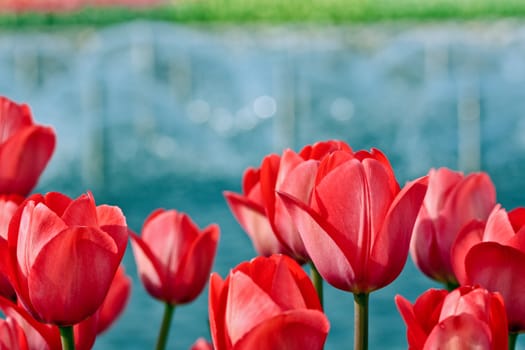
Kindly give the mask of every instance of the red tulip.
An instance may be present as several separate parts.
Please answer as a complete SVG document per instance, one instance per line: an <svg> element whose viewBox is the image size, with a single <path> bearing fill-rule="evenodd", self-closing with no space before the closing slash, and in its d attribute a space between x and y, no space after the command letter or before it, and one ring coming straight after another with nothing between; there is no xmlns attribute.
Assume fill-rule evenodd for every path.
<svg viewBox="0 0 525 350"><path fill-rule="evenodd" d="M341 141L332 140L305 146L299 154L289 149L285 150L281 156L274 154L266 156L262 161L260 169L251 168L246 171L243 178L243 195L225 191L225 196L230 208L238 221L251 238L257 252L261 255L266 256L276 253L283 253L292 257L301 263L310 259L299 234L280 198L276 195L276 191L285 192L304 201L308 201L311 195L319 161L329 154L337 150L352 152L350 147Z"/></svg>
<svg viewBox="0 0 525 350"><path fill-rule="evenodd" d="M17 104L4 97L0 96L0 165L0 194L17 194L25 196L34 188L40 175L47 164L55 148L55 135L53 129L39 125L34 125L29 106Z"/></svg>
<svg viewBox="0 0 525 350"><path fill-rule="evenodd" d="M517 239L516 234L523 228L524 230L525 208L518 208L508 213L498 204L493 209L486 222L474 221L462 228L452 246L451 256L452 266L457 279L460 284L469 284L466 274L465 267L465 257L472 247L481 242L495 242L512 245L511 241Z"/></svg>
<svg viewBox="0 0 525 350"><path fill-rule="evenodd" d="M373 149L371 153L364 151L353 153L338 151L323 159L320 164L312 198L308 204L288 194L279 193L298 229L307 250L314 264L323 278L337 288L355 293L367 293L385 286L394 280L402 270L407 258L410 239L414 222L426 191L426 179L420 179L409 184L400 190L391 167L386 157L378 150Z"/></svg>
<svg viewBox="0 0 525 350"><path fill-rule="evenodd" d="M475 173L465 176L459 172L455 172L445 168L436 170L432 169L429 173L429 185L427 193L415 224L411 246L411 255L416 265L428 276L440 282L454 285L458 283L453 270L450 256L453 243L461 229L466 225L474 221L485 222L496 203L494 186L488 175L484 173Z"/></svg>
<svg viewBox="0 0 525 350"><path fill-rule="evenodd" d="M37 320L61 326L69 326L80 322L96 312L104 300L124 253L127 242L127 231L126 220L119 208L105 205L96 206L92 194L85 194L74 200L59 193L54 192L44 195L33 195L20 206L14 215L9 227L8 244L10 255L10 279L21 303Z"/></svg>
<svg viewBox="0 0 525 350"><path fill-rule="evenodd" d="M201 231L192 221L188 215L172 210L159 209L151 214L146 220L144 224L141 237L131 233L132 246L140 278L149 294L155 298L171 304L182 304L192 302L202 291L210 274L216 252L219 236L219 227L213 224Z"/></svg>
<svg viewBox="0 0 525 350"><path fill-rule="evenodd" d="M501 296L497 293L492 293L482 288L462 287L448 293L444 290L431 289L420 296L413 305L401 296L396 296L396 304L407 326L408 345L411 350L428 349L459 350L466 349L490 349L494 350L507 349L508 344L505 308Z"/></svg>
<svg viewBox="0 0 525 350"><path fill-rule="evenodd" d="M190 349L191 350L213 350L213 348L212 344L203 338L199 338L192 346Z"/></svg>
<svg viewBox="0 0 525 350"><path fill-rule="evenodd" d="M525 261L525 208L517 208L508 213L497 204L486 223L474 223L465 227L459 234L453 246L451 254L454 270L461 284L478 284L492 291L500 292L504 298L508 316L510 332L521 332L525 330L525 279L522 272Z"/></svg>
<svg viewBox="0 0 525 350"><path fill-rule="evenodd" d="M233 269L225 280L215 273L210 277L209 306L210 326L215 350L268 349L311 350L322 349L329 329L329 323L323 312L315 290L307 275L295 261L283 255L274 255L270 257L259 257L239 265Z"/></svg>

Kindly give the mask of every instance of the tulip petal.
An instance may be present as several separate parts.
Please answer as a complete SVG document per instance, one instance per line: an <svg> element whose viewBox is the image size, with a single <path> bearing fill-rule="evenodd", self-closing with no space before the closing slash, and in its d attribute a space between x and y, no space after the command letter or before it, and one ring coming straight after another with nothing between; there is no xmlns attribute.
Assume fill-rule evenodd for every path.
<svg viewBox="0 0 525 350"><path fill-rule="evenodd" d="M36 258L44 246L61 232L67 228L66 224L58 216L42 203L36 203L29 200L22 209L21 217L16 239L17 244L16 253L19 265L23 274L27 276Z"/></svg>
<svg viewBox="0 0 525 350"><path fill-rule="evenodd" d="M208 299L209 306L208 310L209 310L210 331L212 338L215 350L231 349L231 341L227 335L225 322L226 308L226 304L229 292L228 284L216 273L211 274L209 288L209 301Z"/></svg>
<svg viewBox="0 0 525 350"><path fill-rule="evenodd" d="M113 225L118 226L127 226L126 219L122 211L119 207L115 206L105 205L100 205L96 207L96 215L99 226Z"/></svg>
<svg viewBox="0 0 525 350"><path fill-rule="evenodd" d="M61 343L58 328L36 321L26 310L6 299L0 297L0 308L5 315L14 319L23 330L30 350L50 350L61 349Z"/></svg>
<svg viewBox="0 0 525 350"><path fill-rule="evenodd" d="M461 315L449 317L440 323L430 334L424 346L424 350L460 350L483 349L491 349L491 332L486 323L469 314L461 314Z"/></svg>
<svg viewBox="0 0 525 350"><path fill-rule="evenodd" d="M22 129L33 124L30 107L26 104L18 104L3 96L0 96L0 143L3 143L10 138L13 134Z"/></svg>
<svg viewBox="0 0 525 350"><path fill-rule="evenodd" d="M466 285L468 282L465 267L465 258L470 249L471 248L482 241L485 228L485 223L475 220L474 220L462 228L452 246L451 255L451 261L454 273L457 280L461 285Z"/></svg>
<svg viewBox="0 0 525 350"><path fill-rule="evenodd" d="M491 291L499 292L503 297L508 318L510 332L520 332L525 330L525 299L523 296L525 293L525 274L523 274L523 266L525 266L525 254L517 249L494 242L484 242L478 244L471 248L465 259L465 266L469 284L478 284Z"/></svg>
<svg viewBox="0 0 525 350"><path fill-rule="evenodd" d="M121 265L118 269L114 277L110 287L102 305L98 311L98 319L96 333L97 334L103 333L113 324L117 318L123 311L129 299L131 291L131 279L125 272L124 267Z"/></svg>
<svg viewBox="0 0 525 350"><path fill-rule="evenodd" d="M131 243L138 271L139 276L144 286L148 293L158 299L164 300L166 296L164 295L162 287L165 283L164 277L166 276L162 269L161 264L153 253L148 245L137 235L133 233L130 233Z"/></svg>
<svg viewBox="0 0 525 350"><path fill-rule="evenodd" d="M170 303L183 304L193 301L202 291L209 277L213 263L219 238L219 226L212 225L207 228L193 241L191 246L187 250L176 271L172 271L166 279L166 294L171 297Z"/></svg>
<svg viewBox="0 0 525 350"><path fill-rule="evenodd" d="M0 193L16 193L22 195L27 195L34 187L40 175L44 169L52 155L55 147L55 135L53 129L46 127L33 125L21 130L10 138L0 146L0 164L4 165L0 172Z"/></svg>
<svg viewBox="0 0 525 350"><path fill-rule="evenodd" d="M65 210L62 216L62 220L69 226L83 226L98 227L97 212L95 203L93 198L91 195L83 194L78 198L72 201L69 205Z"/></svg>
<svg viewBox="0 0 525 350"><path fill-rule="evenodd" d="M249 332L234 345L233 350L274 350L278 349L297 350L315 350L322 349L326 339L329 329L329 323L325 316L321 311L315 310L291 310L278 315L267 320L258 325Z"/></svg>
<svg viewBox="0 0 525 350"><path fill-rule="evenodd" d="M261 255L268 256L275 253L281 252L283 249L280 243L274 234L268 219L263 208L246 198L235 193L226 191L224 195L233 214L243 229L249 236L253 244L256 251Z"/></svg>
<svg viewBox="0 0 525 350"><path fill-rule="evenodd" d="M354 286L355 274L352 264L355 258L352 253L357 251L356 245L339 232L310 208L300 201L287 194L279 192L279 195L295 223L307 250L321 276L329 283L337 288L351 292Z"/></svg>
<svg viewBox="0 0 525 350"><path fill-rule="evenodd" d="M439 215L440 210L444 205L446 199L454 187L461 181L463 177L462 173L451 170L447 168L440 168L439 170L431 169L428 175L430 179L426 196L424 200L424 207L426 208L428 215L431 219L436 219Z"/></svg>
<svg viewBox="0 0 525 350"><path fill-rule="evenodd" d="M373 243L370 254L370 264L367 271L369 283L368 284L369 291L383 287L392 282L400 273L406 262L414 223L424 198L427 187L425 177L408 184L401 190L392 202L383 224Z"/></svg>
<svg viewBox="0 0 525 350"><path fill-rule="evenodd" d="M28 276L29 297L36 314L42 321L62 326L75 324L94 314L103 302L120 261L116 243L108 234L97 229L89 227L73 227L65 230L51 240L41 249L40 253L36 258Z"/></svg>
<svg viewBox="0 0 525 350"><path fill-rule="evenodd" d="M428 335L418 321L413 308L409 301L400 295L396 295L395 302L400 313L407 327L407 338L408 344L410 349L422 349L425 341Z"/></svg>
<svg viewBox="0 0 525 350"><path fill-rule="evenodd" d="M272 299L269 295L256 285L252 279L244 273L237 271L230 274L230 281L226 311L226 322L228 330L232 343L236 343L241 338L263 320L278 315L282 310Z"/></svg>

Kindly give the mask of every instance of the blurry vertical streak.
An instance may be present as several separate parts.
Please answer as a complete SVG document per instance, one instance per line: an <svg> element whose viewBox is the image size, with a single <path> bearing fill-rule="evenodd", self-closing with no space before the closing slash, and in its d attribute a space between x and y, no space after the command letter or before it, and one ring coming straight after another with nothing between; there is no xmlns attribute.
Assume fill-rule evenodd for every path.
<svg viewBox="0 0 525 350"><path fill-rule="evenodd" d="M134 104L133 113L133 123L138 134L144 141L144 147L151 152L154 145L154 138L157 132L156 121L153 107L151 102L154 98L153 92L155 73L155 42L153 30L148 25L138 26L131 34L129 51L131 63L132 76L131 80L133 83L125 94L130 94L129 99Z"/></svg>
<svg viewBox="0 0 525 350"><path fill-rule="evenodd" d="M436 79L443 80L449 78L449 68L448 70L449 60L448 45L445 43L437 43L435 41L431 42L424 42L425 52L425 60L424 65L425 73L425 77L428 82L431 82Z"/></svg>
<svg viewBox="0 0 525 350"><path fill-rule="evenodd" d="M289 54L285 54L283 60L279 62L277 66L274 66L272 79L274 86L273 91L276 91L277 110L273 121L274 133L274 138L273 143L274 151L280 153L282 149L289 147L293 147L295 143L296 119L297 80L295 59Z"/></svg>
<svg viewBox="0 0 525 350"><path fill-rule="evenodd" d="M91 86L86 89L82 97L83 111L87 112L83 116L83 134L82 175L83 186L89 189L96 189L101 191L105 191L110 188L108 175L108 139L107 135L108 131L108 118L107 114L108 106L108 94L105 81L102 77L98 77L98 79L94 79Z"/></svg>
<svg viewBox="0 0 525 350"><path fill-rule="evenodd" d="M169 63L168 72L169 85L173 88L173 95L179 103L184 103L192 100L192 63L191 58L188 52L175 52Z"/></svg>
<svg viewBox="0 0 525 350"><path fill-rule="evenodd" d="M31 49L23 43L16 42L13 48L14 78L15 85L19 87L22 90L27 89L32 90L38 88L38 52L39 48L35 45L30 45Z"/></svg>
<svg viewBox="0 0 525 350"><path fill-rule="evenodd" d="M458 101L458 168L466 173L480 170L481 164L481 148L480 125L480 107L479 84L475 78L465 84L460 84L459 90Z"/></svg>

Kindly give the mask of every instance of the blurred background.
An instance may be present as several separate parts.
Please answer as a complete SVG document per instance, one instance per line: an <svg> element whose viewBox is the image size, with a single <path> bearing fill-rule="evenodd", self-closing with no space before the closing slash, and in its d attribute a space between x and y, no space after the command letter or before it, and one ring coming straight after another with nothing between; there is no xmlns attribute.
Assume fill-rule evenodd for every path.
<svg viewBox="0 0 525 350"><path fill-rule="evenodd" d="M430 1L423 5L415 1L290 1L285 4L275 0L257 1L224 0L167 2L139 1L86 1L0 0L0 94L32 106L35 121L55 127L59 145L36 191L61 191L74 197L90 189L98 202L122 207L131 228L138 233L148 213L160 207L185 211L202 227L214 222L220 225L222 233L214 269L224 277L233 266L255 255L250 241L230 214L222 195L223 190L240 191L243 171L250 166L258 166L265 155L327 139L343 139L355 149L378 147L391 159L400 184L426 174L430 168L443 166L467 172L488 171L497 188L499 201L507 209L525 205L523 177L525 154L525 5L514 1L492 4L486 1ZM134 281L131 301L118 323L98 340L94 349L153 349L164 306L147 295L138 279L130 248L123 261ZM370 348L406 349L406 330L393 302L394 295L401 294L413 301L421 292L436 285L417 271L410 260L401 276L390 286L371 295ZM177 308L168 345L169 349L187 349L200 336L208 338L207 289L195 303ZM331 325L326 349L340 349L353 342L352 295L326 287L325 306Z"/></svg>

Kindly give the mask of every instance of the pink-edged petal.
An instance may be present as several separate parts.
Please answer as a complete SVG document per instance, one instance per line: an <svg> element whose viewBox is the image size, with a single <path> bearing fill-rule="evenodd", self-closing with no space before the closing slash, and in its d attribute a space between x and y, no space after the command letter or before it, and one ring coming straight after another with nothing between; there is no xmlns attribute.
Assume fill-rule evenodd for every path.
<svg viewBox="0 0 525 350"><path fill-rule="evenodd" d="M0 143L2 143L9 139L10 137L20 130L33 124L30 107L26 104L19 104L3 96L0 96Z"/></svg>
<svg viewBox="0 0 525 350"><path fill-rule="evenodd" d="M27 340L23 331L19 325L11 318L0 319L0 350L10 350L14 349L19 350L30 350L27 343Z"/></svg>
<svg viewBox="0 0 525 350"><path fill-rule="evenodd" d="M23 330L30 350L56 350L61 349L61 344L59 331L57 327L41 323L35 320L28 312L12 302L4 298L0 297L0 307L2 311L6 316L14 319Z"/></svg>
<svg viewBox="0 0 525 350"><path fill-rule="evenodd" d="M52 211L42 203L36 203L30 201L23 205L18 233L16 251L18 263L23 274L27 276L36 258L44 246L61 232L67 228L67 225Z"/></svg>
<svg viewBox="0 0 525 350"><path fill-rule="evenodd" d="M468 284L468 281L465 269L465 258L470 249L475 245L479 243L483 240L483 236L485 229L485 223L475 220L474 220L462 228L452 246L451 253L451 263L457 281L462 285Z"/></svg>
<svg viewBox="0 0 525 350"><path fill-rule="evenodd" d="M298 165L289 173L287 178L283 182L277 189L281 192L287 193L304 202L309 204L312 193L319 162L313 161L305 161ZM275 200L275 212L272 220L275 228L275 233L294 255L305 261L309 260L308 254L300 236L294 223L281 199L278 196Z"/></svg>
<svg viewBox="0 0 525 350"><path fill-rule="evenodd" d="M210 278L208 304L210 327L210 331L215 350L231 349L231 340L227 334L226 325L226 304L228 296L228 285L217 273L213 273Z"/></svg>
<svg viewBox="0 0 525 350"><path fill-rule="evenodd" d="M11 196L7 196L0 199L0 237L7 241L8 237L8 230L10 221L17 209L19 205L23 200L23 197L17 196L15 197Z"/></svg>
<svg viewBox="0 0 525 350"><path fill-rule="evenodd" d="M350 241L343 235L325 221L316 213L302 202L284 193L278 193L286 207L298 229L307 251L320 274L327 282L340 289L348 291L353 291L355 280L355 274L352 263L355 259L354 253L357 249L356 244Z"/></svg>
<svg viewBox="0 0 525 350"><path fill-rule="evenodd" d="M498 242L503 244L514 236L515 232L513 227L509 219L509 216L505 210L500 205L496 205L489 216L487 220L485 229L483 237L483 241L491 241Z"/></svg>
<svg viewBox="0 0 525 350"><path fill-rule="evenodd" d="M271 297L258 286L253 281L250 277L239 271L230 274L229 287L225 317L228 333L233 344L234 344L261 322L282 312L282 309L273 301Z"/></svg>
<svg viewBox="0 0 525 350"><path fill-rule="evenodd" d="M329 323L325 315L321 312L317 310L291 310L266 320L254 328L235 344L233 350L254 350L252 349L267 350L283 349L292 350L322 350L329 330Z"/></svg>
<svg viewBox="0 0 525 350"><path fill-rule="evenodd" d="M115 206L105 205L101 205L96 207L96 214L98 222L98 226L114 225L117 226L127 226L125 217L122 211L119 207Z"/></svg>
<svg viewBox="0 0 525 350"><path fill-rule="evenodd" d="M139 276L145 288L149 294L158 299L163 300L166 298L162 287L167 282L163 279L166 275L160 263L147 244L137 235L130 232L131 244Z"/></svg>
<svg viewBox="0 0 525 350"><path fill-rule="evenodd" d="M392 203L381 228L374 241L370 253L370 264L367 271L369 283L369 291L383 287L392 282L400 273L406 262L410 241L415 220L424 198L426 192L427 186L426 178L422 178L406 185L398 194Z"/></svg>
<svg viewBox="0 0 525 350"><path fill-rule="evenodd" d="M97 211L94 200L91 194L83 194L78 198L72 201L69 205L64 212L62 216L62 220L69 226L83 226L98 227Z"/></svg>
<svg viewBox="0 0 525 350"><path fill-rule="evenodd" d="M471 248L465 259L465 263L466 271L469 283L474 285L478 284L484 287L490 291L499 292L503 297L507 313L510 332L519 332L525 330L525 276L523 273L523 266L525 266L525 254L517 249L494 242L484 242L478 244Z"/></svg>
<svg viewBox="0 0 525 350"><path fill-rule="evenodd" d="M170 302L176 304L184 304L193 301L202 291L209 277L216 253L219 237L219 225L211 225L200 234L187 251L176 271L171 271L167 278L166 294L171 296Z"/></svg>
<svg viewBox="0 0 525 350"><path fill-rule="evenodd" d="M424 201L424 205L430 218L435 219L439 216L440 209L444 206L445 200L454 187L463 179L463 174L446 168L441 168L439 169L431 169L428 174L429 180L428 190Z"/></svg>
<svg viewBox="0 0 525 350"><path fill-rule="evenodd" d="M40 175L44 169L52 155L55 147L55 134L53 129L46 127L33 125L23 129L18 132L1 145L0 150L0 164L4 165L0 171L0 193L16 193L22 195L27 195L35 186Z"/></svg>
<svg viewBox="0 0 525 350"><path fill-rule="evenodd" d="M148 221L143 227L141 235L142 239L150 248L153 254L155 254L166 273L175 272L182 257L198 234L198 230L195 226L185 214L173 210L169 210L160 214L153 219Z"/></svg>
<svg viewBox="0 0 525 350"><path fill-rule="evenodd" d="M496 204L496 194L494 185L488 175L484 173L472 173L465 177L452 191L448 197L440 214L446 219L441 221L443 225L437 229L441 233L436 237L443 253L449 255L450 248L462 226L473 220L486 221L491 212ZM451 272L450 261L448 265Z"/></svg>
<svg viewBox="0 0 525 350"><path fill-rule="evenodd" d="M430 334L423 349L428 350L436 349L437 350L460 350L483 349L491 349L491 332L486 323L469 314L460 314L462 315L450 317L441 322Z"/></svg>
<svg viewBox="0 0 525 350"><path fill-rule="evenodd" d="M28 276L29 295L35 316L45 322L63 326L77 323L94 314L103 302L120 262L121 256L114 240L104 232L91 227L74 227L65 230L51 240L43 247L33 263Z"/></svg>
<svg viewBox="0 0 525 350"><path fill-rule="evenodd" d="M276 253L282 252L284 249L274 234L272 228L263 208L242 196L232 192L224 192L224 195L233 214L243 229L249 236L255 249L260 255L267 256Z"/></svg>

